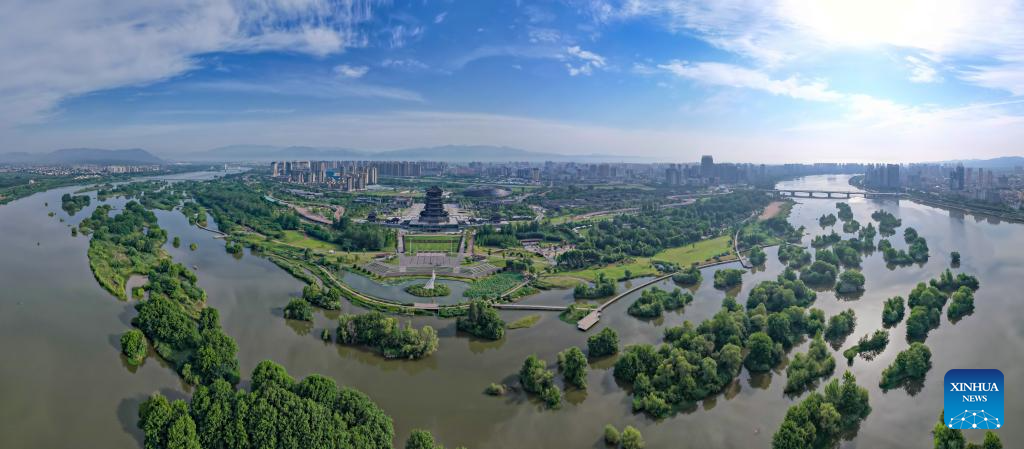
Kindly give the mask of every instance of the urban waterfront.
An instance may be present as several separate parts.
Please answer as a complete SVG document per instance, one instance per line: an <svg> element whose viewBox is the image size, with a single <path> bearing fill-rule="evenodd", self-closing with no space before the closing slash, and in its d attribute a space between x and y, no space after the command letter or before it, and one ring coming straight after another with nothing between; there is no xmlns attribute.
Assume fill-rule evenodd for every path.
<svg viewBox="0 0 1024 449"><path fill-rule="evenodd" d="M321 329L334 329L336 313L318 312L313 324L301 325L280 318L289 297L300 295L303 284L265 259L247 253L236 260L212 233L190 226L182 213L156 211L161 226L184 243L180 248L165 245L174 260L196 269L200 286L208 292L208 303L220 310L224 330L238 342L243 386L257 362L274 359L299 378L317 372L367 393L395 420L396 442L403 442L413 428L427 428L448 445L496 448L529 447L602 447L601 430L605 424L640 428L649 447L767 447L793 398L784 396L784 365L772 373L752 377L745 371L725 392L661 422L631 412L631 397L612 377L612 359L592 362L586 393L570 390L561 410L549 410L520 392L497 398L482 394L491 382L512 383L524 358L533 353L553 364L556 353L572 345L585 346L586 337L607 326L617 330L623 343L660 343L663 330L687 320L697 323L716 313L725 294L711 286L712 271L739 263L706 269L703 284L694 289L695 300L681 313L668 312L664 318L645 322L624 313L638 292L608 308L596 328L585 334L548 312L533 328L508 331L505 338L492 343L455 332L455 321L428 317L410 318L415 325L429 324L440 330L440 350L420 361L385 360L371 352L319 340ZM61 195L78 188L63 188L34 195L1 207L0 274L6 290L0 299L0 338L5 361L0 368L5 400L0 405L0 447L138 447L142 437L135 425L138 404L156 390L177 399L190 393L172 370L152 356L136 370L123 363L117 340L135 314L131 301L123 303L105 292L93 279L86 256L88 237L71 237L69 227L88 215L98 202L71 217L59 208ZM846 343L881 328L882 301L890 296L906 296L915 284L938 276L948 265L951 250L962 253L961 271L976 275L981 282L975 313L954 324L945 319L929 336L933 366L921 391L912 397L903 389L882 392L877 386L881 372L906 345L904 323L893 328L890 346L871 362L858 358L850 369L870 392L872 412L846 447L928 447L931 443L931 431L942 406L942 375L951 368L1000 368L1009 382L1024 375L1024 309L1018 306L1024 256L1016 249L1024 246L1024 225L920 205L908 200L848 199L858 222L869 223L871 211L883 208L928 239L932 256L926 264L889 269L878 252L864 258L865 294L854 300L839 300L831 291L820 291L814 305L830 316L850 307L857 311L857 327ZM835 210L835 200L799 199L789 218L794 225L807 227L806 246L814 235L831 232L818 226L817 217ZM779 188L849 190L848 176L816 176L780 183ZM771 247L766 269L744 275L739 300L759 281L775 278L783 269ZM563 305L573 300L571 292L551 289L522 300L526 303ZM1009 421L1024 415L1024 400L1008 392L1005 413ZM1020 441L1024 434L1017 425L998 431L1004 441ZM507 322L536 312L501 312ZM835 376L841 376L847 365L839 350ZM366 286L379 296L394 287ZM902 239L893 237L894 247L905 248ZM790 355L806 350L806 343L792 349ZM968 439L978 441L981 435L967 431ZM673 289L671 280L656 286Z"/></svg>

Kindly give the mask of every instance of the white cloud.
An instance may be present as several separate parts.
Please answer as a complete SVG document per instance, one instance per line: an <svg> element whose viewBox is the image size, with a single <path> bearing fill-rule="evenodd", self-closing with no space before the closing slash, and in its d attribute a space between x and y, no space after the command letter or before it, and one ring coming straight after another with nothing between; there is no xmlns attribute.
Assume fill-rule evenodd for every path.
<svg viewBox="0 0 1024 449"><path fill-rule="evenodd" d="M566 49L567 54L577 61L575 65L571 62L565 63L570 76L585 75L591 75L594 69L601 69L606 66L606 62L605 58L595 53L581 49L579 46L571 46Z"/></svg>
<svg viewBox="0 0 1024 449"><path fill-rule="evenodd" d="M382 60L380 64L383 67L409 71L426 70L430 68L426 63L413 58L393 59L387 58Z"/></svg>
<svg viewBox="0 0 1024 449"><path fill-rule="evenodd" d="M905 60L908 64L911 74L909 79L913 82L918 83L932 83L942 81L941 75L940 77L936 68L926 61L920 58L913 56L906 56Z"/></svg>
<svg viewBox="0 0 1024 449"><path fill-rule="evenodd" d="M1015 96L1024 96L1024 57L1017 59L1006 58L1002 64L982 66L978 65L970 66L963 69L960 74L961 79L983 87L1008 92Z"/></svg>
<svg viewBox="0 0 1024 449"><path fill-rule="evenodd" d="M531 43L553 43L558 42L561 38L561 34L557 29L531 27L528 31L528 37Z"/></svg>
<svg viewBox="0 0 1024 449"><path fill-rule="evenodd" d="M774 79L767 74L763 72L730 64L711 62L691 63L677 60L657 66L679 77L686 78L706 84L759 90L776 95L786 96L798 99L822 102L836 102L846 98L843 94L829 89L827 84L822 81L805 81L795 76L780 80Z"/></svg>
<svg viewBox="0 0 1024 449"><path fill-rule="evenodd" d="M334 72L344 77L349 78L360 78L364 76L369 71L369 67L363 66L352 66L344 64L334 67Z"/></svg>
<svg viewBox="0 0 1024 449"><path fill-rule="evenodd" d="M444 22L448 13L447 12L444 12L437 14L434 19L434 23L437 24Z"/></svg>
<svg viewBox="0 0 1024 449"><path fill-rule="evenodd" d="M37 121L52 113L62 100L94 91L156 82L183 74L201 65L198 55L220 52L247 52L271 50L295 51L320 56L341 52L347 47L365 45L365 36L359 27L372 18L374 7L388 0L348 0L341 2L322 0L151 0L142 2L90 0L57 0L45 2L30 0L8 0L0 4L0 98L4 106L0 111L0 127Z"/></svg>
<svg viewBox="0 0 1024 449"><path fill-rule="evenodd" d="M422 34L424 30L421 26L399 24L389 28L386 32L389 34L389 44L391 48L402 48L410 41L419 38Z"/></svg>
<svg viewBox="0 0 1024 449"><path fill-rule="evenodd" d="M184 84L182 88L236 92L332 99L351 97L374 98L410 102L424 102L425 100L419 93L404 89L350 81L340 81L333 78L283 77L262 82L228 81L197 82Z"/></svg>
<svg viewBox="0 0 1024 449"><path fill-rule="evenodd" d="M644 18L660 23L668 30L697 37L721 49L748 58L760 67L774 69L802 60L821 61L822 56L834 51L896 48L933 56L952 64L959 58L972 61L963 78L980 86L1020 93L1024 76L1014 75L1024 58L1024 3L1017 0L863 0L859 1L839 0L580 0L595 21L604 23ZM915 83L939 81L934 65L913 67L911 78ZM978 60L991 61L979 65Z"/></svg>

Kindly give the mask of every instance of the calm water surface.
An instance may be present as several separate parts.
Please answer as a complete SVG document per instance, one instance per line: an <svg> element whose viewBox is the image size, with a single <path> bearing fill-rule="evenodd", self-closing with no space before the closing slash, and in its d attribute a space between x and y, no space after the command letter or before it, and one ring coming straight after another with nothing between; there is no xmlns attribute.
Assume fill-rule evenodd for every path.
<svg viewBox="0 0 1024 449"><path fill-rule="evenodd" d="M366 392L394 418L399 447L413 428L430 428L444 445L478 448L556 447L602 447L601 434L604 424L637 426L651 448L765 447L794 399L784 396L785 371L752 377L745 373L724 393L660 423L630 412L630 395L613 379L610 359L592 362L586 392L568 391L562 410L550 411L518 393L499 398L484 396L483 389L492 382L512 382L524 358L535 353L554 367L555 353L573 345L584 346L586 337L606 326L617 330L623 343L659 342L665 329L688 320L698 322L715 314L726 294L705 282L694 289L695 301L684 310L653 321L640 321L624 313L633 298L627 298L608 308L597 328L586 335L548 313L531 329L509 331L502 342L481 341L456 332L454 321L417 316L412 323L437 327L441 336L440 351L422 361L386 361L366 351L319 341L321 329L333 329L333 315L319 313L311 325L284 321L281 309L304 285L267 261L249 254L236 260L207 232L191 227L179 212L157 212L163 227L182 240L181 248L166 247L175 259L195 269L212 305L220 309L225 330L237 340L243 378L264 358L282 363L296 377L320 373ZM135 419L137 403L155 390L180 398L189 393L173 372L151 357L134 373L121 362L117 340L135 313L131 306L108 295L93 281L86 258L87 239L71 237L68 225L91 212L91 207L70 218L60 208L60 195L73 189L58 189L0 207L0 277L5 288L0 297L0 447L139 447ZM831 315L850 307L857 312L857 328L846 344L881 327L882 301L893 295L906 296L916 283L937 276L947 265L950 250L962 252L962 271L976 274L983 284L976 296L976 313L955 324L946 321L928 337L934 361L923 390L912 396L902 389L883 393L877 386L881 371L906 346L904 325L893 328L890 346L872 362L858 358L850 369L870 392L873 410L855 439L843 447L930 448L930 432L942 405L942 375L951 368L982 367L1002 369L1010 385L1024 374L1024 310L1021 306L1024 226L919 205L909 201L853 199L848 202L863 225L879 207L893 213L928 239L932 257L927 264L889 270L878 253L865 257L866 293L856 300L838 300L832 292L820 292L815 305ZM817 225L819 215L835 211L834 200L801 199L790 217L795 225L805 225L811 235L831 232ZM846 176L816 176L783 183L780 187L849 190ZM771 248L766 269L745 275L743 286L733 293L742 301L755 283L776 277L782 268ZM572 302L571 292L557 289L525 299L529 303L562 304ZM1024 416L1024 400L1012 391L1007 394L1006 417L1011 423ZM1024 438L1022 427L1011 425L999 431L1008 448ZM398 287L359 286L383 295ZM847 365L839 349L835 354L840 376ZM501 312L508 321L534 312ZM461 295L461 285L454 283L452 296ZM891 240L903 249L901 234ZM353 285L366 281L347 275ZM187 249L190 242L198 242L197 251ZM670 282L661 282L660 288L675 288Z"/></svg>

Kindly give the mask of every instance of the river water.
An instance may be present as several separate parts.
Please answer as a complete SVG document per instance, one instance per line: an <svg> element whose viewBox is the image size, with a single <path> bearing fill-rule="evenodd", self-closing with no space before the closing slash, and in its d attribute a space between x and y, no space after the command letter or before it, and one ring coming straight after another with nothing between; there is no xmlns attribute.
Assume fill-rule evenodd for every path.
<svg viewBox="0 0 1024 449"><path fill-rule="evenodd" d="M535 353L554 367L555 353L575 344L584 348L586 337L606 326L617 330L623 343L660 342L663 330L687 320L698 322L717 312L725 293L710 286L714 268L704 272L705 282L694 289L695 301L681 313L671 312L660 320L642 321L625 314L632 296L609 307L594 330L584 334L547 312L501 312L507 322L532 313L544 314L535 327L511 331L499 342L481 341L456 332L454 321L417 316L412 323L437 327L441 338L439 351L423 361L386 361L370 352L319 341L321 329L333 329L335 314L318 313L314 323L303 325L282 319L282 308L291 296L300 295L302 284L268 261L248 254L236 260L211 233L190 226L180 213L156 211L162 226L183 240L180 248L166 247L173 258L195 269L210 304L220 310L225 331L238 341L243 383L258 362L268 358L283 364L296 378L319 372L367 393L394 418L399 448L413 428L430 429L447 447L494 448L545 447L604 447L600 437L605 424L637 426L650 448L765 448L794 398L784 396L785 371L752 377L744 371L727 392L661 422L630 413L631 396L613 379L610 359L592 362L587 392L569 391L560 410L547 410L535 401L517 393L495 398L482 394L490 382L513 383L525 357ZM139 447L140 434L135 429L137 403L156 390L177 398L190 394L173 372L151 357L137 371L121 362L117 340L135 313L129 302L122 302L101 290L88 269L86 236L71 237L68 225L88 215L96 203L72 217L60 210L60 196L74 187L41 193L0 207L0 279L4 288L0 303L0 447ZM831 315L850 307L857 312L857 327L845 345L881 327L882 301L893 295L906 296L916 283L935 277L947 266L949 251L961 251L963 271L976 274L981 281L974 314L953 325L946 320L926 340L933 352L933 365L922 390L912 397L904 390L881 391L877 386L881 372L906 345L904 325L892 329L890 346L871 362L858 358L850 369L870 392L873 411L848 447L930 448L930 431L942 406L942 375L951 368L984 367L1002 369L1010 389L1024 373L1024 310L1021 306L1024 226L901 201L849 199L857 220L866 225L873 209L887 209L928 239L932 257L925 265L888 269L878 253L865 257L866 294L855 300L838 300L832 292L820 292L815 305ZM805 244L816 234L831 232L817 225L819 215L835 211L834 200L798 199L790 221L808 228ZM1006 394L1006 427L998 431L1009 448L1024 437L1016 418L1024 417L1024 400L1013 389ZM780 187L849 190L846 176L816 176L783 183ZM772 247L766 269L746 275L737 295L741 302L755 283L776 277L782 268ZM530 303L567 304L572 292L556 289L523 300ZM835 352L838 377L847 366L839 350ZM904 248L901 234L891 239L897 248ZM980 440L981 434L968 432L969 439ZM396 287L379 287L377 295Z"/></svg>

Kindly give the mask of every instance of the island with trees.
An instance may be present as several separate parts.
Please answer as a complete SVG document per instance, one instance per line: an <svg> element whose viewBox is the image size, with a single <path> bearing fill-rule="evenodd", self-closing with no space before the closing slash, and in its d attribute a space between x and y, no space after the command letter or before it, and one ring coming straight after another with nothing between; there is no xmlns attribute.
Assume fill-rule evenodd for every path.
<svg viewBox="0 0 1024 449"><path fill-rule="evenodd" d="M785 418L772 438L772 449L818 448L833 447L841 438L850 438L858 429L860 424L871 412L868 391L856 384L856 380L853 374L848 371L842 376L842 382L835 378L827 384L822 393L812 392L799 403L790 407L787 411Z"/></svg>
<svg viewBox="0 0 1024 449"><path fill-rule="evenodd" d="M931 367L931 351L925 344L918 342L913 342L908 349L900 352L890 366L883 370L879 386L884 390L898 388L912 382L921 382Z"/></svg>
<svg viewBox="0 0 1024 449"><path fill-rule="evenodd" d="M428 356L438 349L438 338L435 330L430 326L424 326L420 329L414 329L410 323L405 326L401 326L396 318L390 317L378 311L372 311L361 314L343 314L338 318L337 335L337 342L343 344L364 346L374 349L386 358L416 359Z"/></svg>
<svg viewBox="0 0 1024 449"><path fill-rule="evenodd" d="M641 296L628 307L627 313L633 316L641 318L655 318L660 317L665 310L678 310L682 308L693 300L693 296L688 292L683 292L678 287L671 292L654 287L641 291Z"/></svg>
<svg viewBox="0 0 1024 449"><path fill-rule="evenodd" d="M606 327L599 332L587 338L588 356L594 358L604 357L617 354L619 350L619 338L617 334L613 329Z"/></svg>
<svg viewBox="0 0 1024 449"><path fill-rule="evenodd" d="M745 271L741 269L726 268L715 271L714 276L714 286L716 289L727 290L742 284L742 276Z"/></svg>
<svg viewBox="0 0 1024 449"><path fill-rule="evenodd" d="M702 272L695 266L690 266L680 270L672 276L672 280L679 285L686 287L696 285L702 281Z"/></svg>
<svg viewBox="0 0 1024 449"><path fill-rule="evenodd" d="M467 315L458 317L456 324L458 330L469 333L478 337L494 340L500 339L504 336L506 324L491 304L482 300L472 300L469 305Z"/></svg>
<svg viewBox="0 0 1024 449"><path fill-rule="evenodd" d="M545 362L534 355L530 355L524 362L519 373L519 380L524 390L528 393L536 395L550 408L559 408L561 404L561 391L558 386L554 384L554 373L548 369Z"/></svg>

